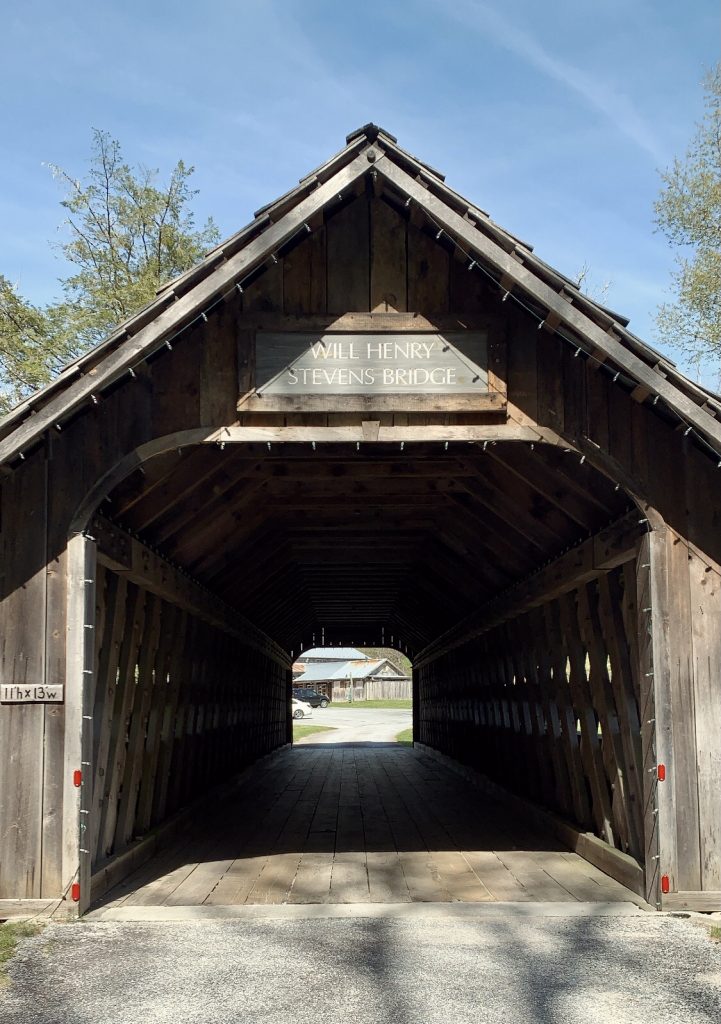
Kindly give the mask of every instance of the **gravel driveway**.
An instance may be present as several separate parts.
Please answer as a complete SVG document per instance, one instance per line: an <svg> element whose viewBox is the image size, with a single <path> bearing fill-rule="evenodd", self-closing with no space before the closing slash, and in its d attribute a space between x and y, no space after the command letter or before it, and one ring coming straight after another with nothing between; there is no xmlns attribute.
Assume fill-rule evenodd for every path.
<svg viewBox="0 0 721 1024"><path fill-rule="evenodd" d="M24 943L10 965L11 984L0 997L0 1019L5 1024L231 1024L621 1024L717 1024L721 1017L721 949L699 927L658 915L549 917L538 913L454 914L452 907L442 913L354 919L273 920L143 923L89 923L51 926L43 935Z"/></svg>

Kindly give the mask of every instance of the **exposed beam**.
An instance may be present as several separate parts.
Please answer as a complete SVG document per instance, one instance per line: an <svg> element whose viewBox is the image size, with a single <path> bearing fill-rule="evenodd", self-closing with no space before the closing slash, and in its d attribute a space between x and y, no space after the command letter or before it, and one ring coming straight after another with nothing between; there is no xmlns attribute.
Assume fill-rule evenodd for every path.
<svg viewBox="0 0 721 1024"><path fill-rule="evenodd" d="M585 529L597 518L600 505L590 492L576 488L568 478L562 476L558 468L549 466L547 462L547 453L533 452L521 445L507 446L496 445L487 450L487 455L509 472L514 474L520 479L535 493L554 505L569 518ZM472 459L467 459L469 468L475 464Z"/></svg>
<svg viewBox="0 0 721 1024"><path fill-rule="evenodd" d="M634 510L591 537L577 545L542 569L513 586L477 609L435 640L419 654L415 662L416 667L427 664L499 624L531 608L539 606L633 558L645 529L638 510Z"/></svg>
<svg viewBox="0 0 721 1024"><path fill-rule="evenodd" d="M476 468L476 477L461 481L464 487L474 494L485 497L489 488L501 499L495 509L503 514L505 510L510 510L514 518L525 517L522 529L525 535L536 542L540 539L546 548L566 542L569 535L576 532L576 525L563 509L539 496L529 483L510 471L502 462L493 460L493 453L498 446L492 446L485 454L471 465L470 460L467 469ZM587 530L589 524L583 524Z"/></svg>
<svg viewBox="0 0 721 1024"><path fill-rule="evenodd" d="M93 522L98 562L143 588L241 640L245 644L256 649L285 667L289 664L288 656L278 644L241 614L186 575L160 555L110 521L101 516L96 516Z"/></svg>

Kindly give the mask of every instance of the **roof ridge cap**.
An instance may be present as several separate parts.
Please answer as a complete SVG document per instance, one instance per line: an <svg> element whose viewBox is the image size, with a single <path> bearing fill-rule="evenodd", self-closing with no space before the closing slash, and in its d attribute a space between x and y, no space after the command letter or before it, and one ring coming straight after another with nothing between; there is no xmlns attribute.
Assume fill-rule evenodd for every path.
<svg viewBox="0 0 721 1024"><path fill-rule="evenodd" d="M398 140L394 135L375 123L370 122L353 131L346 136L346 143L350 144L357 139L361 137L366 137L369 142L374 142L380 134L397 144Z"/></svg>

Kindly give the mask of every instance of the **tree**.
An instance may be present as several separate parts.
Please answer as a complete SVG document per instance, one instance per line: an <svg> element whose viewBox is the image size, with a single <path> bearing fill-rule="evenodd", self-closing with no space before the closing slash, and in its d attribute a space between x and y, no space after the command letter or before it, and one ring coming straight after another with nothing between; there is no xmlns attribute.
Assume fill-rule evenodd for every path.
<svg viewBox="0 0 721 1024"><path fill-rule="evenodd" d="M672 245L680 250L673 279L676 294L674 302L662 305L657 314L658 329L663 342L679 349L697 365L710 359L721 377L721 63L705 77L705 112L684 158L675 160L670 170L662 174L663 188L655 205L656 223Z"/></svg>
<svg viewBox="0 0 721 1024"><path fill-rule="evenodd" d="M142 167L133 169L123 161L120 144L104 131L93 130L91 166L84 182L54 164L50 167L67 192L61 204L66 212L64 226L68 237L58 247L72 271L60 281L64 297L42 309L25 301L4 278L0 278L0 364L2 371L0 403L7 408L48 381L64 361L77 356L109 334L119 324L150 302L161 284L193 266L220 238L215 224L209 219L201 229L196 229L190 204L196 193L188 184L194 169L178 161L164 187L157 187L158 172Z"/></svg>
<svg viewBox="0 0 721 1024"><path fill-rule="evenodd" d="M412 673L412 666L410 660L401 652L393 648L374 648L364 647L359 649L364 654L374 660L388 659L393 664L410 677Z"/></svg>
<svg viewBox="0 0 721 1024"><path fill-rule="evenodd" d="M30 304L19 295L9 280L0 274L0 372L2 379L2 392L0 396L0 408L10 408L28 394L40 388L60 367L69 355L60 336L54 336L52 314Z"/></svg>
<svg viewBox="0 0 721 1024"><path fill-rule="evenodd" d="M609 296L613 283L610 279L607 279L597 282L592 274L590 265L588 261L584 261L580 269L576 275L576 285L579 290L594 301L601 305L605 305L609 300Z"/></svg>

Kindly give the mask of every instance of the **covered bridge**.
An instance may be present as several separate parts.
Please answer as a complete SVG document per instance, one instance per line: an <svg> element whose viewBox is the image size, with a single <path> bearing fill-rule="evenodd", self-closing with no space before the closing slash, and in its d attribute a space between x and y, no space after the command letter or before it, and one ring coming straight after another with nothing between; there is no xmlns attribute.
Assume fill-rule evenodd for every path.
<svg viewBox="0 0 721 1024"><path fill-rule="evenodd" d="M163 288L153 303L0 422L0 687L0 899L59 900L80 909L160 842L166 822L256 760L290 742L291 663L302 650L317 644L395 646L412 658L415 742L485 777L498 797L548 812L569 843L659 907L721 910L721 404L628 330L623 318L594 302L382 130L371 124L349 135L346 146L188 272Z"/></svg>

